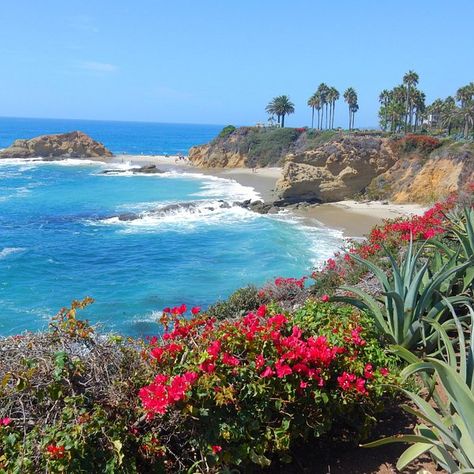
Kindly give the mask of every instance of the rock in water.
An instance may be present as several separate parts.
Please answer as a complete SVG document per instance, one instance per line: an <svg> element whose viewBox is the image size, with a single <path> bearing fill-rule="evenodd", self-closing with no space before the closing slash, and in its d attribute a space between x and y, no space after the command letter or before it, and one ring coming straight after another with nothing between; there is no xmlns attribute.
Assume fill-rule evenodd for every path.
<svg viewBox="0 0 474 474"><path fill-rule="evenodd" d="M11 146L0 151L0 158L29 158L40 157L48 159L79 158L99 159L103 158L112 157L113 155L104 145L94 140L83 132L77 131L67 133L52 135L45 135L26 140L22 139L15 140Z"/></svg>

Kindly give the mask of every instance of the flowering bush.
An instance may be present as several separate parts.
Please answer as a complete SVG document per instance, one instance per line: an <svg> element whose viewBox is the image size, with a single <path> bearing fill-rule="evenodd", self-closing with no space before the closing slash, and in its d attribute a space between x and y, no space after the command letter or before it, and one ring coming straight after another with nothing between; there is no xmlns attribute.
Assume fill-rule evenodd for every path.
<svg viewBox="0 0 474 474"><path fill-rule="evenodd" d="M345 283L353 284L359 282L367 270L355 261L351 255L355 255L383 267L384 263L383 258L385 254L383 247L396 252L409 243L410 239L414 241L424 241L445 234L448 224L447 213L455 207L457 200L457 194L452 194L443 202L437 203L422 215L415 215L410 217L387 220L381 225L373 227L365 240L361 242L350 242L345 252L337 252L334 257L327 260L322 268L313 272L312 277L315 281L316 293L320 294L333 291L338 286Z"/></svg>
<svg viewBox="0 0 474 474"><path fill-rule="evenodd" d="M378 345L370 320L353 310L320 302L309 302L295 314L283 314L275 307L260 306L256 311L236 320L218 322L198 313L187 320L180 306L164 313L161 321L167 329L161 340L151 338L149 350L144 355L156 372L154 379L140 390L139 395L151 426L157 421L179 414L186 427L187 443L195 454L195 462L214 467L253 463L263 466L270 464L272 455L287 457L294 441L326 435L336 424L350 425L355 434L362 435L371 423L373 413L381 406L381 396L385 393L384 383L396 381L392 371L393 362Z"/></svg>
<svg viewBox="0 0 474 474"><path fill-rule="evenodd" d="M397 148L402 152L408 153L414 151L418 151L422 153L428 154L437 148L441 146L442 142L438 139L430 136L422 135L410 134L406 134L403 138L399 139L396 143Z"/></svg>

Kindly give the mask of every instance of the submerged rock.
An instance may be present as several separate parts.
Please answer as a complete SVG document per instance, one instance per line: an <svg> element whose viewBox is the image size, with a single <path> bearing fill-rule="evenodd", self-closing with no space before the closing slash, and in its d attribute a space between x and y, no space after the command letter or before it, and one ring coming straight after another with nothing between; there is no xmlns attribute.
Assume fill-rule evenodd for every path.
<svg viewBox="0 0 474 474"><path fill-rule="evenodd" d="M30 139L21 139L15 140L11 146L0 151L0 158L32 158L39 157L47 159L80 158L97 159L111 157L114 155L103 145L82 132L76 131L67 133L51 135L45 135Z"/></svg>
<svg viewBox="0 0 474 474"><path fill-rule="evenodd" d="M131 172L135 174L160 174L165 172L158 168L157 168L155 164L149 164L151 165L146 165L139 168L125 169L109 169L102 172L104 174L120 174L127 173Z"/></svg>

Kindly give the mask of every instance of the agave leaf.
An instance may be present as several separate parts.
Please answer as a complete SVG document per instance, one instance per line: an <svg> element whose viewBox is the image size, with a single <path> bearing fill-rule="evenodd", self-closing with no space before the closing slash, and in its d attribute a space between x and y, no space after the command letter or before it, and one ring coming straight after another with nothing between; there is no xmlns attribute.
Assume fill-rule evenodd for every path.
<svg viewBox="0 0 474 474"><path fill-rule="evenodd" d="M396 435L384 438L371 442L360 445L361 447L366 448L378 447L383 445L390 444L394 442L407 443L423 443L433 445L432 440L422 436L409 434L408 435L400 434L401 435Z"/></svg>
<svg viewBox="0 0 474 474"><path fill-rule="evenodd" d="M403 339L405 323L405 319L410 324L412 319L406 315L404 307L404 303L402 298L399 293L395 292L388 292L384 294L387 299L393 301L394 305L393 307L394 311L388 311L388 318L390 322L393 329L393 333L394 339L396 343L401 343Z"/></svg>
<svg viewBox="0 0 474 474"><path fill-rule="evenodd" d="M351 286L343 286L339 288L343 289L342 290L351 292L359 296L362 301L358 300L354 298L339 296L333 298L334 301L339 301L349 303L361 309L367 310L372 313L375 318L376 323L383 332L390 334L391 330L388 325L376 300L370 295L364 291L359 288Z"/></svg>
<svg viewBox="0 0 474 474"><path fill-rule="evenodd" d="M456 266L447 270L443 268L435 275L434 275L429 284L424 290L421 296L420 302L417 306L417 311L420 316L427 308L430 304L433 293L438 290L443 281L447 279L450 276L464 269L471 264L469 261L464 263Z"/></svg>
<svg viewBox="0 0 474 474"><path fill-rule="evenodd" d="M431 358L427 359L436 370L445 389L448 395L450 402L458 413L462 418L468 430L470 438L474 440L474 395L460 375L454 369L444 362Z"/></svg>
<svg viewBox="0 0 474 474"><path fill-rule="evenodd" d="M417 301L417 297L421 294L423 277L426 272L428 268L429 262L426 262L421 268L415 276L411 282L408 288L405 298L405 308L411 308L414 312Z"/></svg>
<svg viewBox="0 0 474 474"><path fill-rule="evenodd" d="M409 464L432 448L432 443L425 443L419 442L414 444L405 450L400 457L397 462L396 466L399 471L402 471Z"/></svg>
<svg viewBox="0 0 474 474"><path fill-rule="evenodd" d="M365 266L375 275L386 291L390 290L390 285L387 277L384 271L377 266L371 262L367 260L362 258L355 254L350 254L352 258L361 264Z"/></svg>

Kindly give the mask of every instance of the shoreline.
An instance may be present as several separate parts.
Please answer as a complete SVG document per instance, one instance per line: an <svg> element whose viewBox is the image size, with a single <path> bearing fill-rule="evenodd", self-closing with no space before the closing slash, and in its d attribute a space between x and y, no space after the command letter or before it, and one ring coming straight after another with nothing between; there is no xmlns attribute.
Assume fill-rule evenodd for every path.
<svg viewBox="0 0 474 474"><path fill-rule="evenodd" d="M329 228L342 231L344 238L363 238L374 225L380 224L387 219L423 214L429 207L416 204L397 204L384 201L370 201L360 202L353 200L346 200L332 203L327 203L300 208L288 208L292 213L303 219L306 225ZM281 175L281 168L276 167L268 168L258 168L255 173L249 168L199 168L194 166L187 161L176 161L177 156L149 155L117 155L107 163L119 163L128 162L132 164L142 166L152 164L160 166L165 170L178 169L184 172L192 172L234 180L244 186L252 187L262 198L263 202L271 202L277 198L274 191L276 183Z"/></svg>

